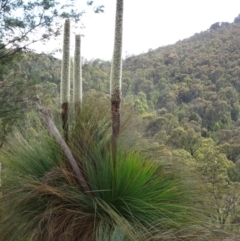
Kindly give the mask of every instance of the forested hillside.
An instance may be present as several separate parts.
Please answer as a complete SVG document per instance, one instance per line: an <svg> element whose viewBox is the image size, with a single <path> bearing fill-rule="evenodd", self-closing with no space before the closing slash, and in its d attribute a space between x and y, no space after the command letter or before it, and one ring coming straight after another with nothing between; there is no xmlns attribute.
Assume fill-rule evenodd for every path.
<svg viewBox="0 0 240 241"><path fill-rule="evenodd" d="M211 217L211 221L222 227L227 224L239 224L240 216L239 195L240 167L240 30L240 23L213 24L209 30L199 33L187 39L180 41L175 44L159 48L140 55L126 58L123 63L122 92L123 96L122 105L127 104L137 115L137 120L132 126L131 137L139 138L139 145L165 161L173 171L180 171L186 174L186 170L180 170L181 167L194 171L197 179L201 180L201 191L208 197L206 203L214 213ZM2 66L0 70L4 80L0 84L0 131L1 145L13 126L21 124L22 116L35 106L34 97L38 94L46 107L53 110L58 110L61 61L49 56L21 52L18 57ZM111 63L98 59L89 61L83 60L83 95L91 95L95 98L107 98L109 91L109 84ZM16 83L22 88L15 87ZM238 230L238 225L233 230Z"/></svg>
<svg viewBox="0 0 240 241"><path fill-rule="evenodd" d="M142 134L139 134L139 141L144 139L149 140L142 145L147 147L171 165L174 171L179 170L179 164L184 163L190 168L197 168L206 184L204 189L209 197L209 205L216 211L212 218L213 223L218 223L223 226L227 223L239 225L239 207L238 202L239 198L240 164L240 104L240 24L236 22L231 24L226 23L217 25L206 31L196 34L190 38L180 41L175 44L152 50L147 53L125 59L123 66L123 75L122 90L124 101L132 104L134 111L142 117L144 125ZM105 93L109 94L109 87L108 83L111 63L98 60L87 62L83 67L84 87L86 91L92 88Z"/></svg>
<svg viewBox="0 0 240 241"><path fill-rule="evenodd" d="M57 90L57 85L59 85L60 73L59 74L60 65L60 61L53 58L54 57L43 55L39 55L29 52L27 53L22 52L14 54L16 56L1 60L0 67L0 77L1 75L0 87L0 146L4 142L8 133L11 132L13 125L17 125L19 121L23 120L23 116L30 110L35 107L35 103L33 101L37 93L41 96L44 95L47 101L53 103L56 98L58 98Z"/></svg>
<svg viewBox="0 0 240 241"><path fill-rule="evenodd" d="M190 129L198 137L197 140L200 141L202 137L211 137L219 147L224 154L232 161L236 162L240 153L240 143L238 139L239 129L239 114L240 107L239 103L240 83L240 24L234 23L232 24L224 24L215 29L208 30L194 35L193 37L180 41L175 44L150 51L148 53L130 57L124 61L123 70L123 77L122 92L126 100L131 102L134 106L135 111L150 120L148 131L148 135L160 142L168 140L172 147L183 147L189 151L193 156L194 150L189 150L190 147L184 147L182 141L170 137L173 134L179 138L189 134ZM91 88L108 93L108 82L110 70L110 63L99 60L95 60L87 63L83 66L84 85L85 91ZM177 143L171 143L172 138Z"/></svg>
<svg viewBox="0 0 240 241"><path fill-rule="evenodd" d="M240 23L225 24L197 34L192 37L168 46L159 48L137 56L127 57L123 63L123 74L122 91L125 101L130 102L134 107L135 112L143 116L150 121L147 135L159 142L170 141L172 133L179 132L177 136L186 135L189 128L198 136L203 137L211 137L230 160L236 162L240 153L240 139L238 141L240 109L239 101L240 85ZM8 81L15 81L14 75L17 75L18 81L27 81L35 84L35 89L40 88L45 91L37 91L47 96L46 100L52 103L54 98L58 98L61 62L48 55L22 54L21 63L15 60L13 70L9 74L8 65L5 69L5 87ZM110 62L98 59L90 61L85 60L83 66L83 89L85 93L91 89L109 94ZM3 102L6 95L3 91L15 90L14 88L1 88L1 98ZM5 102L5 108L1 110L4 116L7 107ZM180 140L177 145L183 147ZM177 144L171 143L172 148ZM189 153L194 154L193 150Z"/></svg>
<svg viewBox="0 0 240 241"><path fill-rule="evenodd" d="M151 120L152 129L147 135L155 135L163 130L169 137L173 130L180 126L184 129L189 125L195 132L203 137L211 137L219 144L229 143L235 145L226 146L222 149L230 159L236 162L238 158L238 132L240 109L239 101L240 83L240 23L229 24L225 24L197 34L192 37L168 46L153 50L147 53L125 59L123 66L123 77L122 90L125 100L133 104L135 112ZM56 97L60 81L60 61L48 55L22 54L21 62L15 60L14 67L10 74L6 65L5 86L8 81L14 81L14 74L19 80L19 76L25 81L37 83L37 88L45 88L44 93ZM83 66L83 86L84 92L93 89L108 94L109 92L110 62L97 59L90 61L85 60ZM165 131L163 123L174 123ZM5 101L2 93L6 88L1 88L1 97ZM55 89L55 94L51 92L50 86Z"/></svg>

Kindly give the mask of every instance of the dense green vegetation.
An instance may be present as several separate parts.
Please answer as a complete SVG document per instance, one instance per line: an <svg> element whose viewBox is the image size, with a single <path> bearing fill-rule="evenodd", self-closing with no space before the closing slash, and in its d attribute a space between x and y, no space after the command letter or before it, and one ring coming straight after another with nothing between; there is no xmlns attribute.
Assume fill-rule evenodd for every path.
<svg viewBox="0 0 240 241"><path fill-rule="evenodd" d="M42 55L37 55L33 53L23 53L17 53L14 57L1 60L0 75L1 76L0 85L0 145L3 144L8 133L12 131L13 125L22 120L25 114L30 110L35 107L35 103L32 102L36 97L37 92L41 97L44 93L49 105L54 102L54 99L57 98L57 85L59 81L59 61L52 61L53 57ZM49 70L46 73L45 68Z"/></svg>
<svg viewBox="0 0 240 241"><path fill-rule="evenodd" d="M125 59L123 63L123 81L122 85L123 105L128 107L128 114L123 116L122 132L119 138L119 147L138 151L142 154L122 154L118 165L122 165L122 157L126 162L129 172L127 177L120 176L127 173L115 173L108 152L104 149L107 145L101 131L107 129L104 115L91 116L87 111L90 107L86 106L85 115L80 118L88 127L78 126L82 131L88 129L92 131L83 134L79 147L79 136L74 136L74 123L70 128L74 140L70 144L78 159L88 160L91 165L83 164L88 167L86 175L96 190L112 189L113 184L118 189L120 184L116 182L121 180L121 185L126 186L126 196L130 196L134 189L126 180L134 180L138 174L136 169L143 169L150 174L142 177L143 182L151 182L151 175L159 175L159 183L152 183L154 192L168 188L165 198L170 207L172 219L165 220L167 225L153 226L157 229L165 227L160 238L154 229L156 240L169 240L174 237L178 240L193 240L200 236L204 240L220 240L226 236L238 239L240 220L240 140L239 136L240 126L240 23L233 23L220 26L197 34L176 44L152 50L147 53ZM132 200L122 199L120 203L106 193L98 193L94 202L89 205L89 199L81 194L77 198L71 190L61 189L68 182L73 184L73 189L77 188L69 171L69 166L57 156L53 158L54 162L43 163L44 168L37 176L38 160L31 151L36 149L35 153L45 155L41 160L47 160L58 147L51 144L52 140L47 138L45 132L39 137L38 120L31 101L37 92L46 106L54 112L58 112L60 75L60 61L50 56L27 53L19 53L17 57L1 66L1 76L5 76L0 82L0 103L5 103L0 110L0 123L1 145L9 135L13 126L17 125L20 131L18 143L19 149L16 155L9 156L9 150L4 150L5 165L10 160L10 168L6 172L15 171L17 183L28 182L30 186L12 186L14 190L27 191L34 187L34 195L28 197L22 196L22 200L35 208L36 200L46 203L46 197L58 194L59 201L68 207L69 203L68 196L73 202L80 198L86 205L83 211L88 222L95 214L93 209L99 208L100 216L103 212L107 221L100 225L97 231L98 240L105 240L107 229L111 234L111 240L115 240L116 236L123 237L118 240L133 240L143 234L138 233L139 227L129 228L128 224L132 213L138 215L137 222L149 229L148 224L155 222L153 210L146 206L148 196L137 193L139 199L143 199L142 208L148 210L151 215L143 217L142 211L127 208L138 206ZM98 59L91 61L85 60L83 66L83 90L85 97L93 100L92 110L96 107L93 102L106 103L108 96L111 63ZM189 220L182 213L186 206L171 206L171 194L176 201L182 193L183 197L179 202L189 206L193 220ZM20 168L15 166L19 154L24 155L25 151L30 152L25 163L20 163ZM105 183L99 174L110 173L109 178L115 181ZM31 180L24 173L28 167L37 179ZM39 240L53 237L49 234L37 233ZM144 158L158 161L157 167L146 163ZM123 228L108 226L109 220L122 225ZM99 135L96 139L102 141L97 144L91 140L93 133ZM54 226L60 214L56 213L50 221ZM200 208L203 214L198 221L195 214ZM186 230L184 224L192 222L195 226ZM61 186L56 185L55 178L60 172L63 179L56 180ZM134 116L132 122L126 122L131 111ZM99 167L102 161L108 164L104 170ZM15 235L21 235L23 229L20 225ZM28 229L42 230L36 228L38 220ZM156 212L160 212L157 199L154 208ZM179 230L177 234L176 227L171 222L177 220ZM119 215L119 208L124 210L124 219ZM27 222L33 218L30 214L24 218ZM81 150L87 142L87 153ZM52 203L57 210L63 206ZM31 147L28 151L23 148L26 144ZM55 165L61 163L61 172ZM44 138L50 142L43 142L37 143ZM95 129L100 119L100 129ZM21 206L16 206L17 210L21 213ZM74 238L80 238L74 230ZM14 205L14 199L7 205ZM34 132L32 139L27 136ZM21 88L14 87L18 82ZM89 122L86 117L95 119ZM100 196L104 203L98 202ZM19 96L25 100L19 102ZM22 119L25 114L27 122ZM9 219L14 218L10 212ZM170 226L171 233L166 232ZM178 192L171 189L177 187ZM21 168L21 174L16 175ZM176 211L180 216L174 216ZM128 127L124 133L124 126ZM166 186L160 187L165 182ZM22 60L20 65L18 58ZM51 173L51 177L45 174ZM10 184L11 180L6 179Z"/></svg>
<svg viewBox="0 0 240 241"><path fill-rule="evenodd" d="M123 73L123 95L126 101L132 103L136 112L143 116L149 123L146 134L149 137L160 144L163 143L172 148L181 148L186 150L193 156L203 138L211 138L219 151L224 154L230 160L236 163L239 157L239 141L237 137L239 130L239 94L240 90L239 79L240 71L239 66L240 52L239 48L240 30L240 25L235 23L234 24L224 25L214 30L210 30L197 34L190 38L169 46L163 47L138 56L133 56L124 60ZM85 83L84 88L88 90L95 87L96 90L108 93L108 77L110 63L99 60L85 63L83 67L84 72L83 74ZM191 144L183 141L185 139L189 140L188 135L192 138Z"/></svg>

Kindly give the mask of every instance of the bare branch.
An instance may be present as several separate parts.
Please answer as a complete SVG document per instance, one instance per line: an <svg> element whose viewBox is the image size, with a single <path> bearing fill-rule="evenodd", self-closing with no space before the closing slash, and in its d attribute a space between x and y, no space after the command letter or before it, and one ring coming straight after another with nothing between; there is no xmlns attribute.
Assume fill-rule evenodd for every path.
<svg viewBox="0 0 240 241"><path fill-rule="evenodd" d="M84 176L77 163L71 151L64 140L61 136L57 128L51 118L48 114L46 110L45 110L38 97L37 98L37 105L39 110L43 115L44 121L49 131L54 137L57 142L60 146L67 158L69 162L73 169L73 171L82 187L84 191L90 194L91 191L86 181Z"/></svg>

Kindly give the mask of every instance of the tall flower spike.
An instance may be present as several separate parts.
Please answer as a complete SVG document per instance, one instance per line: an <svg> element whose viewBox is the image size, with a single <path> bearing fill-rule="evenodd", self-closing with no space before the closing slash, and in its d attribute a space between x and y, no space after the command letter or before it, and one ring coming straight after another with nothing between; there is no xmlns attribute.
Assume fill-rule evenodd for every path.
<svg viewBox="0 0 240 241"><path fill-rule="evenodd" d="M80 35L76 35L75 38L75 44L74 63L74 70L73 89L73 101L76 110L79 110L80 106L82 102L82 72L81 53L81 37Z"/></svg>
<svg viewBox="0 0 240 241"><path fill-rule="evenodd" d="M110 91L111 97L111 103L112 125L112 138L111 142L112 144L113 158L116 159L116 151L117 139L119 135L120 129L120 110L121 94L121 90L122 68L122 40L123 18L123 0L117 0L116 10L115 29L114 47L112 63L111 72L110 84L111 92Z"/></svg>
<svg viewBox="0 0 240 241"><path fill-rule="evenodd" d="M61 102L61 107L62 127L64 131L64 135L65 141L68 141L68 110L70 94L70 20L66 18L64 26L63 47L63 53L61 71L61 90L60 94Z"/></svg>

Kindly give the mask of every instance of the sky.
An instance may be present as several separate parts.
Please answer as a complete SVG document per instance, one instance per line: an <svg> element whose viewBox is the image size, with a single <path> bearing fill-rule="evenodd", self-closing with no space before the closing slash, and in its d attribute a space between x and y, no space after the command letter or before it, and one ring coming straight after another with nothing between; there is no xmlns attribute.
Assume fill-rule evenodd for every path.
<svg viewBox="0 0 240 241"><path fill-rule="evenodd" d="M130 55L137 55L146 52L150 49L153 49L175 43L180 40L190 37L196 33L209 29L211 25L216 22L228 22L232 23L236 17L240 14L240 0L125 0L124 5L123 40L123 58ZM116 0L95 0L94 3L105 6L103 14L96 14L85 6L86 0L78 0L79 4L79 9L83 8L88 10L82 20L85 28L76 28L72 34L72 39L74 39L74 33L85 35L82 39L82 56L88 60L95 59L111 60L113 51L114 32L115 16ZM49 47L57 44L49 42ZM72 43L72 53L74 47ZM57 57L61 57L59 54Z"/></svg>

